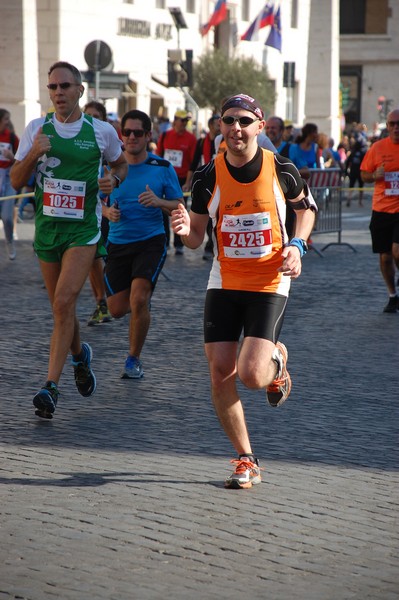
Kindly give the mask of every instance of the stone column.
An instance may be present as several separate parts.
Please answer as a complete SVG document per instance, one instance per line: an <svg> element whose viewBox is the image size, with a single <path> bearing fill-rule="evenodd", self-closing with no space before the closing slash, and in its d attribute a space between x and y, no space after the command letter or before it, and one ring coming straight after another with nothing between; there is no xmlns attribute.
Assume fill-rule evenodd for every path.
<svg viewBox="0 0 399 600"><path fill-rule="evenodd" d="M340 41L339 34L339 0L312 0L310 10L308 61L307 66L307 82L305 102L305 123L313 122L318 125L319 131L333 137L337 144L341 138L339 107L339 45Z"/></svg>
<svg viewBox="0 0 399 600"><path fill-rule="evenodd" d="M3 62L0 72L1 106L10 111L12 121L17 135L21 135L28 121L39 116L41 112L39 101L39 76L36 8L36 0L3 0L1 9L2 19L0 31L0 45L2 55L7 58Z"/></svg>

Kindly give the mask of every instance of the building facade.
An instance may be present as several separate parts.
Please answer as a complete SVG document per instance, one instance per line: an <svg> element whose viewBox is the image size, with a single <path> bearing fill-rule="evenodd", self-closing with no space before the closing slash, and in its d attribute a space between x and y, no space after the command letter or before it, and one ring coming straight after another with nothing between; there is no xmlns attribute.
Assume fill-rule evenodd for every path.
<svg viewBox="0 0 399 600"><path fill-rule="evenodd" d="M364 122L370 128L374 122L384 123L388 112L399 105L399 87L396 80L399 64L399 2L395 0L352 0L348 2L341 0L340 15L340 79L343 109L347 122L356 121Z"/></svg>
<svg viewBox="0 0 399 600"><path fill-rule="evenodd" d="M350 120L363 121L370 127L382 114L377 109L377 99L383 97L393 105L398 105L395 72L399 59L399 3L395 0L270 0L275 10L280 6L282 50L264 45L271 26L260 29L252 41L241 41L240 37L267 4L265 0L226 0L227 13L223 21L203 36L199 29L214 13L217 0L84 0L2 0L2 25L0 36L2 59L0 70L1 96L0 105L10 110L16 131L20 133L29 120L50 109L46 85L48 67L57 60L66 60L77 66L85 75L85 101L96 97L106 102L107 111L121 114L132 108L139 108L154 117L161 115L171 117L177 108L187 107L196 112L199 121L205 125L208 114L206 110L198 110L188 87L168 87L168 52L192 50L194 62L205 51L213 47L223 48L231 56L254 57L259 64L266 66L275 87L276 99L273 113L292 121L299 127L305 122L315 122L321 130L339 140L346 113ZM94 64L96 59L103 59L104 65ZM93 41L99 53L93 55Z"/></svg>

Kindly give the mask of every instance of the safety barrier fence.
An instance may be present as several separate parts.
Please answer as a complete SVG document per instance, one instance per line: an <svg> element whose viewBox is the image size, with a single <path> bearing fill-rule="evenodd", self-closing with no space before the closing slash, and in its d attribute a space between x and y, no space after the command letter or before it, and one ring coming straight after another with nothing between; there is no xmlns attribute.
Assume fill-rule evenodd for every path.
<svg viewBox="0 0 399 600"><path fill-rule="evenodd" d="M316 251L319 256L323 256L322 252L332 245L346 245L356 253L356 249L350 244L342 241L342 192L343 188L342 173L340 169L330 168L332 169L310 169L310 177L307 182L318 207L318 211L314 228L312 233L312 237L318 234L337 233L337 241L328 243L318 250L312 241L309 245L310 248Z"/></svg>
<svg viewBox="0 0 399 600"><path fill-rule="evenodd" d="M19 216L24 219L32 219L34 216L34 205L30 202L30 198L34 197L34 192L24 192L26 193L21 193L0 197L0 202L10 200L15 200L15 201L27 199L28 201L20 205L19 212L20 210Z"/></svg>
<svg viewBox="0 0 399 600"><path fill-rule="evenodd" d="M26 198L33 198L35 193L31 192L27 192L25 193L15 194L13 195L0 197L0 202L2 201L14 199L16 200ZM170 276L169 276L166 271L164 267L161 271L161 275L167 280L171 280ZM28 218L32 218L34 215L34 209L33 209L28 213ZM26 216L26 212L24 212L24 216Z"/></svg>

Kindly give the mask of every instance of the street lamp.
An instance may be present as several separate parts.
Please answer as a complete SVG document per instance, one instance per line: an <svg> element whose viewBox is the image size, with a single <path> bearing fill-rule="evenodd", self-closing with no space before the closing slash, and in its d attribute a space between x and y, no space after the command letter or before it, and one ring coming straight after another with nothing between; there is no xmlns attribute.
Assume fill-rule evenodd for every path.
<svg viewBox="0 0 399 600"><path fill-rule="evenodd" d="M177 42L178 50L180 47L180 29L183 29L188 28L185 20L181 10L179 7L169 7L169 11L171 15L177 30Z"/></svg>

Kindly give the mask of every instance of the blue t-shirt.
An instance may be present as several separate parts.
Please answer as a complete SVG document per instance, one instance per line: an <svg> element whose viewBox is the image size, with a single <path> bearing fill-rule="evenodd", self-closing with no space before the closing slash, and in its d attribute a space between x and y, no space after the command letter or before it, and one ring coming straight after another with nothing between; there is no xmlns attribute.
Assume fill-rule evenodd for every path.
<svg viewBox="0 0 399 600"><path fill-rule="evenodd" d="M117 244L123 244L145 240L165 232L162 211L159 207L145 207L139 203L138 196L146 190L146 184L159 197L169 200L173 200L184 197L175 171L170 162L152 153L148 153L147 159L140 164L129 165L126 179L111 193L110 202L111 207L116 200L122 215L119 222L110 222L108 241Z"/></svg>
<svg viewBox="0 0 399 600"><path fill-rule="evenodd" d="M303 167L313 168L317 168L317 144L312 144L312 148L310 150L306 151L301 148L299 144L292 144L290 147L289 157L299 169Z"/></svg>

